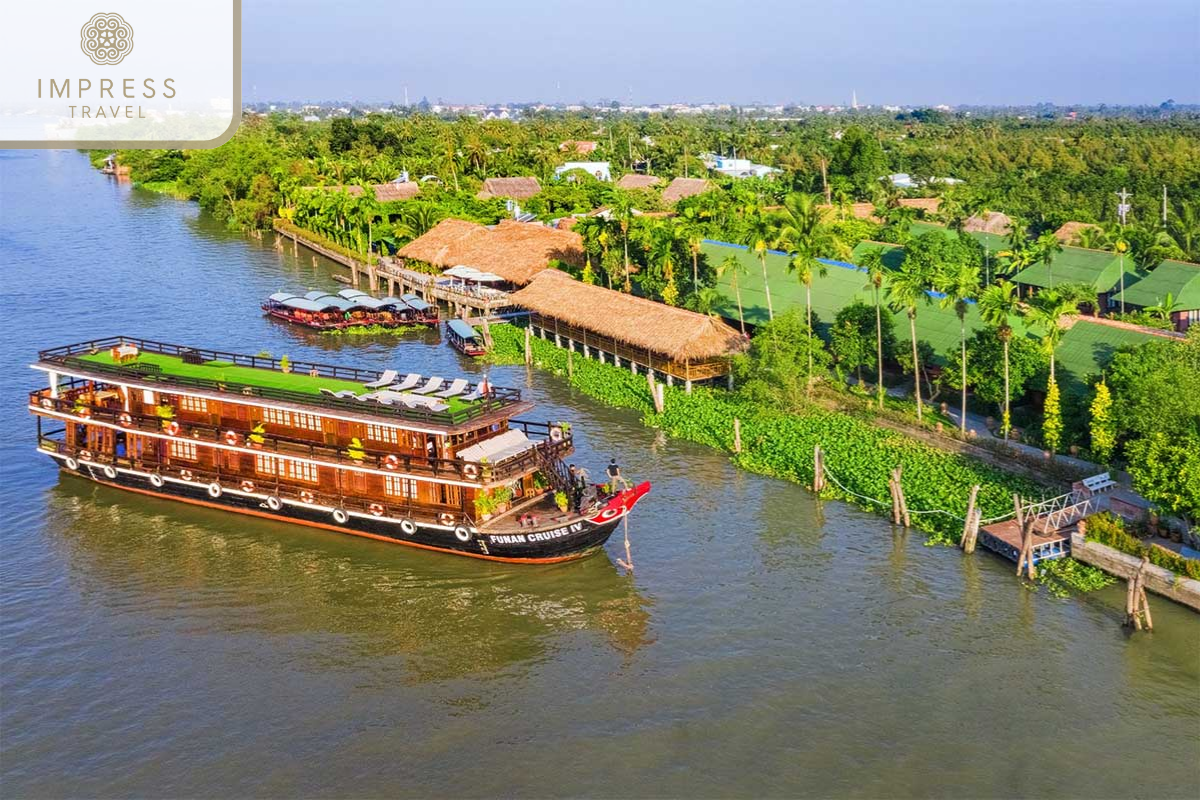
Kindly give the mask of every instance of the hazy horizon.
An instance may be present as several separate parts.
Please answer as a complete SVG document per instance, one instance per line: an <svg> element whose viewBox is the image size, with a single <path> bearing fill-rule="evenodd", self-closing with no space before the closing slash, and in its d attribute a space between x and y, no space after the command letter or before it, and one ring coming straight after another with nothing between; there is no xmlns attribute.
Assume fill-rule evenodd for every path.
<svg viewBox="0 0 1200 800"><path fill-rule="evenodd" d="M860 105L1115 105L1156 105L1171 98L1182 105L1200 103L1200 4L1192 0L1148 0L1137 7L1115 0L1019 0L966 4L952 0L913 0L902 10L884 0L860 0L851 11L815 3L760 0L735 6L703 0L580 2L576 0L510 0L502 7L476 0L453 0L401 10L384 0L358 0L337 7L318 0L258 0L243 5L243 101L248 102L339 100L402 103L406 86L410 102L481 103L548 102L692 103L849 105L855 92Z"/></svg>

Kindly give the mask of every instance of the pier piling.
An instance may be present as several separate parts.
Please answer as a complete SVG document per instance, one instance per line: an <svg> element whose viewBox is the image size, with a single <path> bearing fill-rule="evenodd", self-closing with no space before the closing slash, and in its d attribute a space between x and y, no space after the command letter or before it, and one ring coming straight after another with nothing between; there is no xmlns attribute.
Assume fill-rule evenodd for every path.
<svg viewBox="0 0 1200 800"><path fill-rule="evenodd" d="M981 487L975 484L971 491L968 504L961 544L963 551L969 554L974 552L979 526L980 516L976 507L977 497Z"/></svg>
<svg viewBox="0 0 1200 800"><path fill-rule="evenodd" d="M741 435L741 427L739 418L735 417L733 420L733 432L734 440L733 449L735 454L740 454L742 450Z"/></svg>

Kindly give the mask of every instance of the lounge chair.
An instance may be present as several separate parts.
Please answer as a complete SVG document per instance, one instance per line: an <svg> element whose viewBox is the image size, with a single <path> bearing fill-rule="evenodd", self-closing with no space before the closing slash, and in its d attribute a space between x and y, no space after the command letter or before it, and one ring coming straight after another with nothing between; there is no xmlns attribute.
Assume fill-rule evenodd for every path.
<svg viewBox="0 0 1200 800"><path fill-rule="evenodd" d="M439 413L445 411L449 409L449 405L445 403L441 402L437 402L430 405L429 408L432 412Z"/></svg>
<svg viewBox="0 0 1200 800"><path fill-rule="evenodd" d="M442 391L434 393L433 397L450 398L461 394L466 390L469 385L469 381L462 379L454 379L448 388Z"/></svg>
<svg viewBox="0 0 1200 800"><path fill-rule="evenodd" d="M420 374L416 373L409 373L400 383L387 387L396 391L407 391L419 385L421 378Z"/></svg>
<svg viewBox="0 0 1200 800"><path fill-rule="evenodd" d="M436 376L430 378L424 386L412 390L413 393L423 395L430 394L438 390L445 382L443 378Z"/></svg>
<svg viewBox="0 0 1200 800"><path fill-rule="evenodd" d="M355 395L354 399L355 399L361 402L371 402L375 401L378 397L380 393L378 392L374 392L365 394L361 395Z"/></svg>
<svg viewBox="0 0 1200 800"><path fill-rule="evenodd" d="M323 387L319 387L319 392L323 395L331 397L337 397L336 393L332 390Z"/></svg>
<svg viewBox="0 0 1200 800"><path fill-rule="evenodd" d="M357 397L357 393L351 390L334 391L320 386L319 392L323 395L338 399L352 399Z"/></svg>
<svg viewBox="0 0 1200 800"><path fill-rule="evenodd" d="M398 377L398 372L394 370L385 370L377 380L363 384L364 387L370 389L379 389L390 385L395 382Z"/></svg>
<svg viewBox="0 0 1200 800"><path fill-rule="evenodd" d="M478 387L469 393L461 396L459 399L466 402L473 402L482 398L486 395L486 392L481 391Z"/></svg>

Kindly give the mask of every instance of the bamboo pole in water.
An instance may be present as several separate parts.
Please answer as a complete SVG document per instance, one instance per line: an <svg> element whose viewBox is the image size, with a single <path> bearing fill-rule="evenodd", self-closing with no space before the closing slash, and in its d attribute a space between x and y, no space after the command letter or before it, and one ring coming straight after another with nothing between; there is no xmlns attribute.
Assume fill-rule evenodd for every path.
<svg viewBox="0 0 1200 800"><path fill-rule="evenodd" d="M735 417L733 421L734 449L734 454L740 454L742 449L740 418Z"/></svg>
<svg viewBox="0 0 1200 800"><path fill-rule="evenodd" d="M969 554L974 552L978 530L979 516L976 512L977 497L981 487L974 484L970 494L962 538L961 545L964 552Z"/></svg>

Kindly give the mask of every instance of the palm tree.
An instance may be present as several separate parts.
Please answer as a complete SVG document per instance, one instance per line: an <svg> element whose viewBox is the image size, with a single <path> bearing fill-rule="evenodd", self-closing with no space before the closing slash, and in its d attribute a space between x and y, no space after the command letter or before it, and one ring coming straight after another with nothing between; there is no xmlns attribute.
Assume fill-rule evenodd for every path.
<svg viewBox="0 0 1200 800"><path fill-rule="evenodd" d="M1178 214L1167 224L1170 234L1177 245L1184 253L1185 257L1193 261L1200 260L1200 212L1195 204L1190 201L1184 201L1179 205Z"/></svg>
<svg viewBox="0 0 1200 800"><path fill-rule="evenodd" d="M1144 310L1149 317L1163 321L1169 321L1172 313L1179 310L1180 303L1174 298L1173 293L1167 292L1165 297L1158 304L1146 307Z"/></svg>
<svg viewBox="0 0 1200 800"><path fill-rule="evenodd" d="M923 420L923 407L920 382L920 366L915 325L918 306L922 303L930 303L930 298L927 292L928 277L924 273L914 262L906 258L900 270L891 274L887 287L886 294L891 305L898 310L904 310L909 318L913 363L913 368L918 419Z"/></svg>
<svg viewBox="0 0 1200 800"><path fill-rule="evenodd" d="M687 300L686 307L693 311L710 316L716 316L716 308L721 305L724 298L720 291L714 287L706 287L693 294Z"/></svg>
<svg viewBox="0 0 1200 800"><path fill-rule="evenodd" d="M1079 247L1088 249L1105 250L1109 249L1113 245L1107 232L1098 226L1090 226L1079 229L1078 238L1078 243Z"/></svg>
<svg viewBox="0 0 1200 800"><path fill-rule="evenodd" d="M1009 342L1013 333L1012 322L1020 313L1019 299L1015 292L1015 286L1011 283L1003 280L984 290L979 301L980 315L984 322L997 328L998 335L1003 344L1005 397L1002 426L1003 436L1007 442L1010 428L1010 403Z"/></svg>
<svg viewBox="0 0 1200 800"><path fill-rule="evenodd" d="M769 320L773 320L773 309L765 258L770 242L774 237L774 227L769 217L763 212L761 208L757 208L746 217L745 224L745 230L742 243L748 245L759 259L762 270L765 294Z"/></svg>
<svg viewBox="0 0 1200 800"><path fill-rule="evenodd" d="M1060 324L1061 317L1077 313L1077 303L1069 296L1056 290L1048 290L1039 293L1031 302L1027 315L1033 325L1044 331L1042 338L1050 359L1049 377L1051 382L1056 381L1056 349L1066 331Z"/></svg>
<svg viewBox="0 0 1200 800"><path fill-rule="evenodd" d="M1054 232L1048 231L1041 234L1034 243L1038 259L1047 266L1049 287L1054 288L1052 264L1055 256L1063 251L1063 245Z"/></svg>
<svg viewBox="0 0 1200 800"><path fill-rule="evenodd" d="M812 319L811 291L814 274L824 278L827 274L827 266L818 258L808 242L803 242L793 254L789 264L789 271L795 273L800 281L804 285L806 295L805 308L808 333L808 345L807 349L808 373L806 391L811 396L812 384L813 356L812 351L812 340L815 334L813 330Z"/></svg>
<svg viewBox="0 0 1200 800"><path fill-rule="evenodd" d="M730 282L736 296L741 332L744 336L746 332L742 300L740 292L739 276L744 276L748 274L748 267L741 259L734 255L728 255L717 268L718 278L723 278L727 273L730 277Z"/></svg>
<svg viewBox="0 0 1200 800"><path fill-rule="evenodd" d="M965 316L970 302L977 296L979 289L979 268L960 264L957 268L949 268L935 280L935 287L945 295L941 303L942 308L953 308L960 321L960 362L961 402L960 425L961 432L965 437L966 431L967 397L967 362Z"/></svg>
<svg viewBox="0 0 1200 800"><path fill-rule="evenodd" d="M634 205L633 198L627 193L621 190L614 190L610 207L613 219L617 221L623 236L624 248L624 285L623 290L627 293L631 292L629 246L629 230L633 219Z"/></svg>
<svg viewBox="0 0 1200 800"><path fill-rule="evenodd" d="M677 247L681 241L679 225L672 219L667 219L657 223L652 232L652 257L657 261L665 280L665 284L661 294L664 304L675 306L678 300L678 290L676 286L674 275Z"/></svg>
<svg viewBox="0 0 1200 800"><path fill-rule="evenodd" d="M869 279L867 286L873 290L876 319L877 371L877 397L879 408L883 409L884 403L883 370L881 307L880 297L885 275L887 271L884 264L884 249L877 247L864 252L859 261L859 265L867 272Z"/></svg>
<svg viewBox="0 0 1200 800"><path fill-rule="evenodd" d="M682 232L692 257L693 275L693 292L699 292L698 277L698 260L702 244L706 236L705 231L699 220L699 215L695 207L688 207L683 214Z"/></svg>

